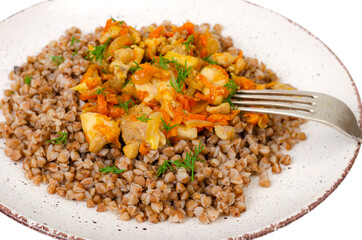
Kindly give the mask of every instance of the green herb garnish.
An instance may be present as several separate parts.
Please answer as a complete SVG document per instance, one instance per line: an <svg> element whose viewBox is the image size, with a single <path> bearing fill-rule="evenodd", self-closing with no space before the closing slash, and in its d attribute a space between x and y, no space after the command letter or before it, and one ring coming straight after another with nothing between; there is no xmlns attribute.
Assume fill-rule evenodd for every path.
<svg viewBox="0 0 362 240"><path fill-rule="evenodd" d="M119 99L119 104L117 105L115 105L115 107L122 108L124 109L127 114L128 114L129 108L132 108L130 107L134 106L134 102L131 99L127 100L128 101L122 103L122 101L121 103Z"/></svg>
<svg viewBox="0 0 362 240"><path fill-rule="evenodd" d="M133 61L136 65L136 67L133 67L129 68L129 70L131 73L135 73L137 70L144 69L141 67L140 66L137 62Z"/></svg>
<svg viewBox="0 0 362 240"><path fill-rule="evenodd" d="M159 176L165 173L169 167L173 172L174 170L171 165L172 162L168 160L165 160L158 168L156 173L157 175L158 176Z"/></svg>
<svg viewBox="0 0 362 240"><path fill-rule="evenodd" d="M190 152L186 153L186 158L183 160L170 161L166 160L158 167L157 172L158 176L159 176L165 172L169 167L172 171L173 169L171 165L171 164L175 165L178 168L183 168L187 169L191 171L191 181L195 180L194 179L194 172L195 162L196 160L203 161L197 157L203 150L205 146L200 142L198 146L195 148L194 152Z"/></svg>
<svg viewBox="0 0 362 240"><path fill-rule="evenodd" d="M165 58L160 54L159 59L156 59L154 56L152 62L153 63L157 62L159 66L157 66L155 67L161 68L167 71L169 70L168 65L166 64L172 63L177 65L177 59L176 61L173 57L171 61L169 61L169 60Z"/></svg>
<svg viewBox="0 0 362 240"><path fill-rule="evenodd" d="M93 94L90 95L99 95L103 94L105 97L106 95L105 91L104 93L105 88L101 88L97 89Z"/></svg>
<svg viewBox="0 0 362 240"><path fill-rule="evenodd" d="M192 68L191 65L188 69L187 66L187 61L185 61L185 65L183 66L179 65L181 64L176 64L176 68L178 73L178 75L176 79L172 77L170 78L169 83L170 81L170 86L174 88L175 89L177 93L182 93L182 91L185 79L186 79L191 72Z"/></svg>
<svg viewBox="0 0 362 240"><path fill-rule="evenodd" d="M31 83L32 77L31 75L26 75L24 79L24 83L28 85L32 84Z"/></svg>
<svg viewBox="0 0 362 240"><path fill-rule="evenodd" d="M57 66L59 66L62 62L63 64L64 60L63 56L51 56L51 61Z"/></svg>
<svg viewBox="0 0 362 240"><path fill-rule="evenodd" d="M75 36L73 36L71 40L71 43L70 47L74 45L74 42L79 42L80 40L79 39L75 40Z"/></svg>
<svg viewBox="0 0 362 240"><path fill-rule="evenodd" d="M234 80L230 79L229 80L223 87L226 87L228 89L229 93L228 97L223 100L223 102L225 102L229 103L230 107L233 108L234 108L234 104L232 103L231 98L236 92L237 88L238 90L238 85L236 84Z"/></svg>
<svg viewBox="0 0 362 240"><path fill-rule="evenodd" d="M78 54L78 49L75 49L73 53L71 54L74 56Z"/></svg>
<svg viewBox="0 0 362 240"><path fill-rule="evenodd" d="M208 63L213 65L217 65L217 62L214 61L210 59L211 55L209 55L203 59L204 61L208 62Z"/></svg>
<svg viewBox="0 0 362 240"><path fill-rule="evenodd" d="M150 120L153 120L149 118L144 117L147 115L145 114L143 114L143 115L137 118L136 119L145 123L146 123Z"/></svg>
<svg viewBox="0 0 362 240"><path fill-rule="evenodd" d="M190 35L185 42L181 43L184 45L185 45L186 50L189 55L190 53L190 43L193 43L194 39L194 35Z"/></svg>
<svg viewBox="0 0 362 240"><path fill-rule="evenodd" d="M55 144L63 144L65 147L66 141L67 143L67 138L68 132L55 132L60 135L59 137L51 140L46 141L47 143L50 142L55 142Z"/></svg>
<svg viewBox="0 0 362 240"><path fill-rule="evenodd" d="M181 124L176 124L172 126L171 125L170 127L171 123L170 121L169 124L166 124L166 123L163 118L161 118L162 124L163 122L163 127L166 131L167 132L168 132L173 128L179 125Z"/></svg>
<svg viewBox="0 0 362 240"><path fill-rule="evenodd" d="M101 65L101 63L104 57L105 51L107 46L111 40L112 38L110 37L105 44L99 46L95 46L93 51L87 51L85 52L89 54L84 58L87 60L94 61L95 59L95 62L99 61L99 65Z"/></svg>
<svg viewBox="0 0 362 240"><path fill-rule="evenodd" d="M125 171L125 169L120 169L115 166L108 166L104 168L100 168L99 170L101 173L105 173L105 174L109 173L113 173L117 174L121 173Z"/></svg>

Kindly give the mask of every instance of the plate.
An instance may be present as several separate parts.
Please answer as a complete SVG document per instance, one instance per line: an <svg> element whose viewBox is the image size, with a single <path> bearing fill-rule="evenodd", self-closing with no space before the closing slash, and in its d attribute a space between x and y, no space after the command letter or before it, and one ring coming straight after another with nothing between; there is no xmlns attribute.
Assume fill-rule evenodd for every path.
<svg viewBox="0 0 362 240"><path fill-rule="evenodd" d="M106 239L123 238L132 239L147 238L198 239L202 238L217 239L236 237L247 239L258 237L284 226L304 215L315 207L333 192L349 171L359 150L359 144L327 127L311 122L302 127L307 134L308 140L297 145L289 154L293 156L293 164L278 175L270 175L272 186L267 189L256 186L258 181L253 181L246 192L247 211L239 218L220 219L211 225L200 225L196 219L190 219L183 225L164 223L155 225L148 223L139 224L134 221L122 222L113 213L98 213L93 209L86 208L84 203L78 203L65 200L54 195L47 195L44 186L35 187L23 177L23 171L20 166L5 157L4 153L0 151L0 156L3 166L0 170L0 208L3 213L36 230L61 239ZM0 60L0 77L5 80L13 66L25 62L26 56L35 54L51 40L56 39L68 28L75 25L81 28L84 33L93 31L96 26L103 25L105 20L111 16L126 20L128 24L140 26L168 19L175 23L179 24L187 20L197 23L221 23L225 28L224 34L232 36L235 45L243 50L245 55L255 57L261 60L274 70L283 81L290 83L300 89L322 92L336 96L348 104L361 120L359 95L352 80L343 65L330 49L304 29L287 19L268 10L243 1L231 0L222 5L217 0L187 1L133 1L128 3L116 1L103 1L101 9L98 1L57 1L45 2L30 8L0 23L0 53L4 56ZM1 81L0 86L1 91L8 87L11 81ZM18 49L17 54L13 54L13 49ZM216 6L210 7L205 12L205 6Z"/></svg>

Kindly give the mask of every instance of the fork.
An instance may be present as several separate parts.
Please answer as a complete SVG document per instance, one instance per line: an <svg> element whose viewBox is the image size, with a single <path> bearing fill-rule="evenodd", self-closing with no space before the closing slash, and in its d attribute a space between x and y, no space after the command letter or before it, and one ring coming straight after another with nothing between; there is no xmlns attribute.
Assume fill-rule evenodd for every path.
<svg viewBox="0 0 362 240"><path fill-rule="evenodd" d="M231 101L237 109L247 112L274 114L302 118L322 123L332 127L348 136L352 137L362 144L362 132L354 115L350 108L342 101L336 98L326 94L315 92L291 90L239 90L231 97Z"/></svg>

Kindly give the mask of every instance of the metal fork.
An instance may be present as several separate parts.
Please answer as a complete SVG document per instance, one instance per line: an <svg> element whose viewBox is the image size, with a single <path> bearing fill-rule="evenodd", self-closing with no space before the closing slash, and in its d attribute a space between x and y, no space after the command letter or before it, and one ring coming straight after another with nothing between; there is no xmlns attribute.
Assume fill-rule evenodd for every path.
<svg viewBox="0 0 362 240"><path fill-rule="evenodd" d="M345 103L338 99L329 95L315 92L291 90L241 90L231 97L232 102L240 111L261 113L282 115L306 119L323 123L328 125L362 143L362 132L354 115L350 108Z"/></svg>

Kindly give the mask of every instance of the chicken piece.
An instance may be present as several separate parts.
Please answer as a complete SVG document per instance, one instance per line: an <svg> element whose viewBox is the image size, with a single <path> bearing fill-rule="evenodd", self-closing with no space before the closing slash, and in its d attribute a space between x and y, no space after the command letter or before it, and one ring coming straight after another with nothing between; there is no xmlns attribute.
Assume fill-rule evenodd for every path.
<svg viewBox="0 0 362 240"><path fill-rule="evenodd" d="M164 57L164 58L170 61L175 60L177 61L177 63L183 66L185 66L185 62L187 68L191 67L195 68L198 66L199 62L200 61L196 58L189 55L183 55L172 51L168 51Z"/></svg>
<svg viewBox="0 0 362 240"><path fill-rule="evenodd" d="M211 91L210 85L214 87L222 87L228 82L229 78L228 74L220 67L219 66L211 65L212 66L207 66L203 68L200 74L204 76L209 83L202 89L202 93L205 95L209 95ZM223 97L224 96L219 95L217 97L216 95L214 102L211 103L214 105L218 105L222 103Z"/></svg>
<svg viewBox="0 0 362 240"><path fill-rule="evenodd" d="M133 40L131 34L128 33L117 37L110 43L108 48L107 51L107 55L109 56L113 56L117 50L122 49L126 46L129 46L133 44Z"/></svg>
<svg viewBox="0 0 362 240"><path fill-rule="evenodd" d="M95 153L101 150L103 146L109 143L114 143L118 147L122 147L119 141L120 129L117 122L114 121L110 118L104 115L98 113L90 112L85 112L80 115L83 130L85 134L87 142L89 143L89 152Z"/></svg>
<svg viewBox="0 0 362 240"><path fill-rule="evenodd" d="M138 153L139 145L145 140L146 136L146 132L148 124L141 121L134 121L134 117L138 117L147 114L147 115L151 113L152 109L144 104L140 104L135 106L130 109L128 115L123 115L120 122L120 126L122 134L122 138L126 145L123 149L126 156L131 159L135 157L135 152Z"/></svg>
<svg viewBox="0 0 362 240"><path fill-rule="evenodd" d="M114 72L115 78L109 80L109 82L110 86L118 91L121 91L121 88L127 78L127 74L129 69L133 67L135 67L142 61L144 54L144 50L134 45L129 48L122 48L115 51L114 55L115 59L111 64L109 68L110 72Z"/></svg>
<svg viewBox="0 0 362 240"><path fill-rule="evenodd" d="M237 56L230 55L232 54L228 52L224 52L222 53L214 53L211 57L212 60L216 62L220 65L224 67L225 68L229 66L234 63L237 59Z"/></svg>
<svg viewBox="0 0 362 240"><path fill-rule="evenodd" d="M215 133L220 139L225 140L232 140L235 136L235 131L234 127L230 126L225 126L217 125L215 126L214 127Z"/></svg>
<svg viewBox="0 0 362 240"><path fill-rule="evenodd" d="M166 139L164 135L160 130L160 128L162 125L162 119L161 121L162 116L163 116L161 112L155 112L150 115L146 132L146 142L150 144L151 145L151 149L156 149L166 144Z"/></svg>
<svg viewBox="0 0 362 240"><path fill-rule="evenodd" d="M147 47L146 53L149 58L152 59L152 56L158 55L157 52L158 47L162 44L165 44L166 42L166 38L164 37L158 37L160 38L156 38L146 39L144 42Z"/></svg>

